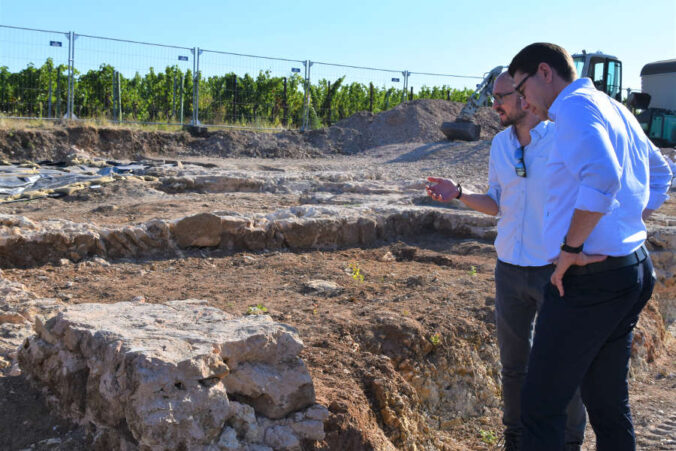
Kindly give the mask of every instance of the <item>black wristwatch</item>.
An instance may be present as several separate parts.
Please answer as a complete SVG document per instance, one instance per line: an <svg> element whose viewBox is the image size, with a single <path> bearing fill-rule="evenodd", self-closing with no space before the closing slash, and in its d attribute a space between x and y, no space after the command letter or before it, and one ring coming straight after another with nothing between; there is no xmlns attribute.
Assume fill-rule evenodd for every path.
<svg viewBox="0 0 676 451"><path fill-rule="evenodd" d="M581 253L583 249L584 243L577 247L573 247L568 245L566 242L567 237L564 237L564 241L561 245L560 249L568 253L577 254Z"/></svg>

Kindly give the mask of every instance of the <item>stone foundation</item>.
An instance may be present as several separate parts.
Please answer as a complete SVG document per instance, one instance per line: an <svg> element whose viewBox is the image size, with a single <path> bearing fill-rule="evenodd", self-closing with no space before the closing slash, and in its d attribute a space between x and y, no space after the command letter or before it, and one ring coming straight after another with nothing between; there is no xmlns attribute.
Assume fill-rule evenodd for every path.
<svg viewBox="0 0 676 451"><path fill-rule="evenodd" d="M79 423L94 426L97 446L118 449L166 449L169 443L173 449L220 449L229 450L300 449L302 442L324 439L323 422L328 416L328 409L316 404L313 383L305 366L298 356L303 346L294 328L274 322L266 315L235 318L200 301L188 300L153 305L144 303L84 304L68 307L45 323L36 322L36 335L29 338L20 349L18 358L23 373L54 396L54 405L61 414Z"/></svg>

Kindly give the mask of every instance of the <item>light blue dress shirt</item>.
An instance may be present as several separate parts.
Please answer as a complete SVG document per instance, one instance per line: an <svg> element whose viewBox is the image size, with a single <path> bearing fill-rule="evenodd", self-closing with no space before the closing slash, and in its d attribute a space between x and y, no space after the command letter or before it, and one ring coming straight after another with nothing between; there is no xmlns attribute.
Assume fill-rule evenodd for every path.
<svg viewBox="0 0 676 451"><path fill-rule="evenodd" d="M524 155L527 177L516 176L515 167L517 160L515 154L520 144L511 126L496 135L492 141L489 166L489 188L487 194L499 205L499 212L495 245L498 258L504 262L521 266L542 266L549 263L542 243L544 208L546 197L546 165L550 149L553 143L554 124L548 121L540 123L530 131L531 143L525 147Z"/></svg>
<svg viewBox="0 0 676 451"><path fill-rule="evenodd" d="M549 109L549 116L555 123L554 143L547 167L548 194L545 207L544 236L547 257L550 261L559 255L561 244L568 230L575 209L605 213L584 243L584 253L617 256L628 255L638 248L646 238L646 227L640 216L645 208L656 209L666 200L671 180L671 171L658 149L649 141L636 119L625 107L594 87L590 79L584 78L573 82L559 94Z"/></svg>

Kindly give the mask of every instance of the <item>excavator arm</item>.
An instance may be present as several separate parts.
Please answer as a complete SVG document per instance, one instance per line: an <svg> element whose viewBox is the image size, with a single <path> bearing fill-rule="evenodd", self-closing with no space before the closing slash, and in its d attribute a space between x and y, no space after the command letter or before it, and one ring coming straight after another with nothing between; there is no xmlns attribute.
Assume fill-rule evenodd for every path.
<svg viewBox="0 0 676 451"><path fill-rule="evenodd" d="M480 131L480 126L472 121L479 107L487 105L487 101L492 91L495 80L502 72L505 66L497 66L486 75L473 94L472 94L454 122L446 122L442 123L440 129L445 134L448 139L453 140L457 139L471 141L475 141L479 139Z"/></svg>

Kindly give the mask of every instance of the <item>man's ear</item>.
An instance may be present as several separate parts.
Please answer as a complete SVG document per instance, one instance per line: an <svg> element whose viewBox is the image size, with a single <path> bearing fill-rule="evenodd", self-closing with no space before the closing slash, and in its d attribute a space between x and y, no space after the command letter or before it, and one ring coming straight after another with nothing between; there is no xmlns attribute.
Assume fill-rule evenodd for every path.
<svg viewBox="0 0 676 451"><path fill-rule="evenodd" d="M542 75L543 78L546 83L551 83L553 80L554 75L553 70L549 64L542 62L538 65L538 70Z"/></svg>

